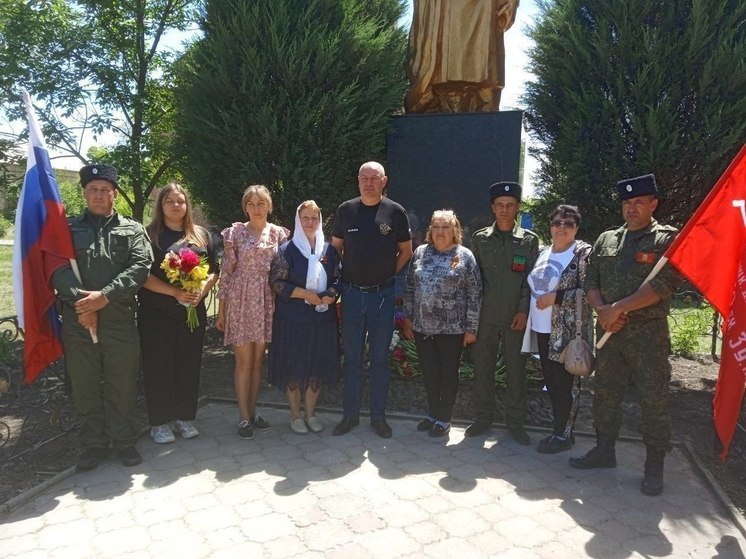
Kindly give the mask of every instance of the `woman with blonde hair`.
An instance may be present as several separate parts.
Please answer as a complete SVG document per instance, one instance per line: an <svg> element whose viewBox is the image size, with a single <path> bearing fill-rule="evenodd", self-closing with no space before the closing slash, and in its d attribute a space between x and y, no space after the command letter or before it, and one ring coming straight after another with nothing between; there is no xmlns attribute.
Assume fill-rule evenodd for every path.
<svg viewBox="0 0 746 559"><path fill-rule="evenodd" d="M434 211L426 236L426 243L418 246L414 253L408 269L404 300L405 317L402 332L405 339L414 339L421 365L428 403L428 416L417 425L418 431L427 431L430 437L445 437L450 431L452 413L459 385L459 368L462 349L476 341L481 303L482 285L480 272L472 252L461 244L463 235L462 225L452 210Z"/></svg>
<svg viewBox="0 0 746 559"><path fill-rule="evenodd" d="M160 191L156 200L152 219L147 228L151 241L154 259L148 278L139 292L138 325L140 336L144 387L152 437L157 444L168 443L175 441L171 421L184 439L196 437L199 433L192 423L196 415L203 343L206 321L205 298L217 280L218 266L214 242L206 229L194 223L191 203L185 189L177 184L169 184ZM200 256L205 256L209 265L209 274L202 290L197 293L190 292L168 282L165 273L160 266L169 251L177 252L183 248L189 248ZM189 305L196 307L199 326L191 330L186 321L187 309Z"/></svg>
<svg viewBox="0 0 746 559"><path fill-rule="evenodd" d="M239 410L238 435L245 439L253 438L255 430L269 430L269 424L256 410L256 406L263 368L265 348L272 338L272 318L274 310L274 297L268 281L271 262L280 245L288 239L288 230L283 227L267 222L272 210L272 200L268 189L262 185L251 185L245 189L242 199L242 208L248 218L247 222L238 222L223 230L224 250L218 295L219 307L215 327L224 333L224 344L233 346L235 358L234 384Z"/></svg>

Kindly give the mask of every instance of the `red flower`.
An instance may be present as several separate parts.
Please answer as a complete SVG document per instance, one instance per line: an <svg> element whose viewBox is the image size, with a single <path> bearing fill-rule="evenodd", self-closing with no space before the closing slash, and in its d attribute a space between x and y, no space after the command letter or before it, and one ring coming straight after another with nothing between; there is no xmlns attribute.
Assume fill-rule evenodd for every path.
<svg viewBox="0 0 746 559"><path fill-rule="evenodd" d="M179 267L179 259L176 257L170 257L168 263L170 268L175 269Z"/></svg>
<svg viewBox="0 0 746 559"><path fill-rule="evenodd" d="M180 269L182 273L189 274L195 267L199 265L200 260L197 254L193 251L187 248L179 250L179 256L181 260L181 265Z"/></svg>
<svg viewBox="0 0 746 559"><path fill-rule="evenodd" d="M413 370L411 366L408 366L403 369L403 375L406 377L411 377L413 374Z"/></svg>
<svg viewBox="0 0 746 559"><path fill-rule="evenodd" d="M402 362L406 360L406 352L403 347L397 346L396 346L393 351L392 353L394 358L398 361Z"/></svg>

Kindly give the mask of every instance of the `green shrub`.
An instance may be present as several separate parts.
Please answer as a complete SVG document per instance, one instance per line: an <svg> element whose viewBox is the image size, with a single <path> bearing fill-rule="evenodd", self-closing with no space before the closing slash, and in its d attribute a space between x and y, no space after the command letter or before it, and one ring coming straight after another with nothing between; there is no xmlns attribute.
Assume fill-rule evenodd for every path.
<svg viewBox="0 0 746 559"><path fill-rule="evenodd" d="M671 333L672 353L689 358L695 357L698 353L702 353L700 346L702 338L710 334L712 318L712 309L708 307L703 309L689 309L677 315L671 323Z"/></svg>

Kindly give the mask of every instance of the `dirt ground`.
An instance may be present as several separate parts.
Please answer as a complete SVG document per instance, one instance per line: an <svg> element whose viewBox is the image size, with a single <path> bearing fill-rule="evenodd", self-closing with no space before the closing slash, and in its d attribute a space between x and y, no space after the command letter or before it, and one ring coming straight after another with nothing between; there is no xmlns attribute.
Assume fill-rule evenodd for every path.
<svg viewBox="0 0 746 559"><path fill-rule="evenodd" d="M74 432L64 432L71 419L69 399L61 397L61 388L57 387L52 394L37 396L32 411L22 393L28 388L10 386L8 392L0 397L0 503L4 503L13 497L75 464L78 451ZM696 360L672 357L672 415L676 440L689 442L698 456L741 512L746 514L746 432L737 432L728 460L722 464L714 450L714 435L711 418L711 404L718 368L709 357ZM232 399L232 354L221 346L214 334L209 334L203 360L202 395ZM389 410L420 413L424 398L419 396L421 381L414 379L393 383L389 401ZM592 432L591 400L592 382L585 382L577 426L578 431ZM626 405L624 434L639 436L636 427L640 417L633 389ZM462 383L461 398L460 419L469 419L467 411L470 386L469 381ZM340 390L328 392L319 404L326 407L338 407ZM277 401L283 401L281 396L275 389L267 388L263 395ZM140 397L138 408L143 427L147 423L144 402ZM544 425L544 421L532 413L533 424ZM41 445L37 443L54 436L58 438ZM0 393L4 378L0 373Z"/></svg>

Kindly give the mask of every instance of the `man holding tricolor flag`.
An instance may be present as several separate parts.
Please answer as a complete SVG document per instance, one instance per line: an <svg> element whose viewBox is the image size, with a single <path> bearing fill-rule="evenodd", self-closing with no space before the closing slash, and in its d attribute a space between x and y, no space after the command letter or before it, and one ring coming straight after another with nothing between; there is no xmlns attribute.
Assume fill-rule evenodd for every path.
<svg viewBox="0 0 746 559"><path fill-rule="evenodd" d="M16 211L13 259L13 283L15 304L19 325L24 334L24 356L25 382L32 383L44 369L62 356L63 352L60 336L60 322L55 306L55 295L51 282L52 273L75 258L71 237L67 226L65 213L46 147L27 92L24 92L23 99L27 110L29 125L29 141L26 172Z"/></svg>
<svg viewBox="0 0 746 559"><path fill-rule="evenodd" d="M113 206L118 194L118 172L113 166L101 164L85 165L79 172L86 208L82 214L68 219L79 272L75 274L71 266L63 265L54 272L52 281L61 302L64 345L68 371L72 385L74 406L80 423L80 442L82 449L77 465L77 471L91 470L105 459L112 448L124 466L133 466L143 461L135 446L140 433L136 418L136 379L140 364L139 338L135 320L136 294L147 278L153 257L149 240L142 224L117 213ZM97 332L98 342L91 339L89 329Z"/></svg>
<svg viewBox="0 0 746 559"><path fill-rule="evenodd" d="M648 277L676 236L677 229L659 223L652 217L658 205L658 188L653 174L620 181L617 185L625 225L603 232L594 245L585 282L587 300L597 313L597 333L614 332L606 345L598 349L593 408L597 445L582 457L569 459L571 466L581 469L616 467L615 444L621 425L622 405L628 383L632 380L639 390L641 409L640 429L647 452L641 490L645 495L659 495L663 490L663 466L665 454L672 449L669 386L671 376L670 345L667 318L670 308L670 299L681 278L671 266L665 266L653 280Z"/></svg>

